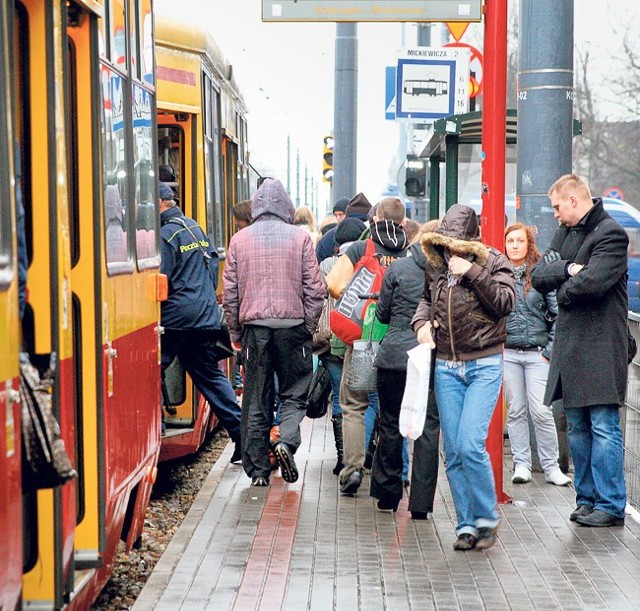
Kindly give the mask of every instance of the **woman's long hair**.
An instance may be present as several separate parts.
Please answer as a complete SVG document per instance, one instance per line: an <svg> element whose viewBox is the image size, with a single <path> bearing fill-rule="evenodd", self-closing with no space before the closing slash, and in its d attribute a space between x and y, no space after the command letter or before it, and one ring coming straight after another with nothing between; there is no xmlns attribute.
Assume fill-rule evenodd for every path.
<svg viewBox="0 0 640 611"><path fill-rule="evenodd" d="M505 230L505 243L508 234L516 230L524 230L527 240L527 253L525 258L526 268L524 291L526 295L531 287L531 269L534 264L538 262L541 257L541 255L537 248L534 235L531 228L522 223L517 222L507 226Z"/></svg>

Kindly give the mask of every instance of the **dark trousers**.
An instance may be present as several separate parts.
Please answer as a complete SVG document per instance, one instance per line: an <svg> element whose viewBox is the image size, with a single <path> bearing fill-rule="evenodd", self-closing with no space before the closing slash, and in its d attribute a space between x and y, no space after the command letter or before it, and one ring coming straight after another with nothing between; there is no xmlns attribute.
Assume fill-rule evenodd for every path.
<svg viewBox="0 0 640 611"><path fill-rule="evenodd" d="M403 485L402 481L403 461L402 451L404 439L400 433L399 426L400 409L406 381L406 370L395 370L378 368L377 373L377 385L379 404L379 433L378 444L374 455L371 473L370 495L378 499L399 500L403 497Z"/></svg>
<svg viewBox="0 0 640 611"><path fill-rule="evenodd" d="M409 511L429 513L433 512L434 497L437 485L439 462L439 446L440 428L438 408L434 391L430 389L428 399L427 414L422 435L414 441L413 458L409 504Z"/></svg>
<svg viewBox="0 0 640 611"><path fill-rule="evenodd" d="M301 442L299 425L306 413L306 400L312 375L312 337L304 325L288 328L272 328L255 325L245 325L241 342L245 367L245 384L242 402L242 430L243 468L249 477L268 477L271 471L268 454L270 444L269 433L273 420L273 379L276 372L279 386L278 393L281 401L280 416L280 442L285 443L294 454Z"/></svg>
<svg viewBox="0 0 640 611"><path fill-rule="evenodd" d="M216 331L210 330L178 330L166 329L162 337L161 343L162 357L161 362L163 379L165 371L176 356L180 359L181 364L191 377L197 389L205 398L233 441L240 440L240 409L234 392L228 379L220 369L218 363L222 356L215 345Z"/></svg>

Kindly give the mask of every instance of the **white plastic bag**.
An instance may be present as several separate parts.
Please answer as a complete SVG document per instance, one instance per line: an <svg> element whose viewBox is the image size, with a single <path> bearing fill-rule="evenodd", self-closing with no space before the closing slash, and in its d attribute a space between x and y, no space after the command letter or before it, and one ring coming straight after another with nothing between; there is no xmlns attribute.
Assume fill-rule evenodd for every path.
<svg viewBox="0 0 640 611"><path fill-rule="evenodd" d="M405 390L402 400L399 421L400 432L403 436L415 440L422 434L426 417L431 368L432 349L426 342L408 351L407 374Z"/></svg>

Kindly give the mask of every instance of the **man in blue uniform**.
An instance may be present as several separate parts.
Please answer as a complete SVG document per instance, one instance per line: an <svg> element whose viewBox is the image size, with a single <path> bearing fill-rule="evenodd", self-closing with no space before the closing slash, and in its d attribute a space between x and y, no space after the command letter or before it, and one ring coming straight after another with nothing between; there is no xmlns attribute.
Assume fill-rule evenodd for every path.
<svg viewBox="0 0 640 611"><path fill-rule="evenodd" d="M230 382L219 368L218 361L226 356L217 345L220 334L221 321L216 294L219 261L216 250L208 237L194 220L186 217L176 205L173 190L165 183L159 182L159 190L161 221L161 270L168 278L169 291L168 300L161 304L161 323L164 328L162 339L162 376L176 356L193 380L197 389L205 398L235 444L231 462L241 462L240 432L240 409Z"/></svg>

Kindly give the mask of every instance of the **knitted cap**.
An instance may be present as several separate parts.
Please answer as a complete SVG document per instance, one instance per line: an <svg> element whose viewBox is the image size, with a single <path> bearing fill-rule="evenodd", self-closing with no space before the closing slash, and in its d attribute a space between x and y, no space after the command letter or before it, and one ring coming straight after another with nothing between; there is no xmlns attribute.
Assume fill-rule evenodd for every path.
<svg viewBox="0 0 640 611"><path fill-rule="evenodd" d="M354 217L347 217L338 224L335 233L335 239L338 244L341 245L345 243L354 241L359 239L366 227L364 222Z"/></svg>
<svg viewBox="0 0 640 611"><path fill-rule="evenodd" d="M350 200L345 212L346 216L350 216L356 214L362 214L366 218L368 213L372 206L363 193L358 193Z"/></svg>
<svg viewBox="0 0 640 611"><path fill-rule="evenodd" d="M164 182L159 182L159 196L161 200L166 201L170 200L174 200L175 196L174 192L169 185Z"/></svg>
<svg viewBox="0 0 640 611"><path fill-rule="evenodd" d="M345 197L341 197L334 205L332 211L333 213L338 212L345 212L347 207L349 203L349 199Z"/></svg>

